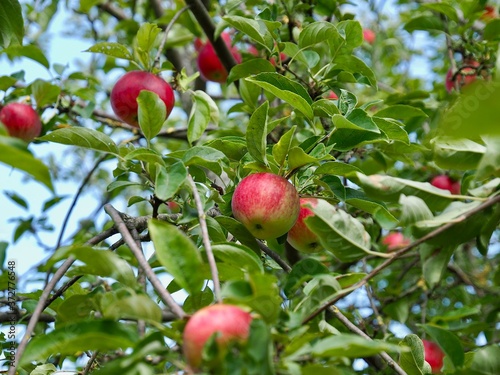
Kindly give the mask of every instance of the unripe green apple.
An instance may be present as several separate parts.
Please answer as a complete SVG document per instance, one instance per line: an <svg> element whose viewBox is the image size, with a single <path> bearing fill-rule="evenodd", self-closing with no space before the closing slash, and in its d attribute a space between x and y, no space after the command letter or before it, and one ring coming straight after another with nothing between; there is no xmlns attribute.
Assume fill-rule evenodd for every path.
<svg viewBox="0 0 500 375"><path fill-rule="evenodd" d="M199 369L202 362L202 355L204 346L211 336L217 334L215 340L222 355L231 342L239 342L244 343L248 338L252 319L251 314L236 306L224 304L217 304L203 308L195 313L189 320L185 327L183 334L183 351L187 361L193 371Z"/></svg>
<svg viewBox="0 0 500 375"><path fill-rule="evenodd" d="M137 99L141 91L146 90L156 93L166 106L166 115L165 120L169 116L175 104L175 98L173 89L164 79L149 72L143 71L131 71L122 76L116 83L111 92L110 98L110 102L114 112L120 119L130 125L138 127L138 104Z"/></svg>
<svg viewBox="0 0 500 375"><path fill-rule="evenodd" d="M307 217L314 216L314 212L310 209L316 207L321 200L314 198L300 198L300 210L298 218L296 222L289 232L288 231L287 241L297 250L304 253L313 253L321 251L323 249L317 235L310 230L304 221Z"/></svg>
<svg viewBox="0 0 500 375"><path fill-rule="evenodd" d="M36 137L40 135L42 128L41 122L38 113L29 105L21 103L9 103L2 108L0 112L0 122L2 122L6 128L10 136L22 139L27 142L31 141Z"/></svg>
<svg viewBox="0 0 500 375"><path fill-rule="evenodd" d="M263 239L270 239L279 237L289 231L295 223L298 217L300 209L300 200L296 189L289 181L282 177L271 173L256 173L248 176L241 180L234 192L232 200L232 210L234 217L242 223L256 238Z"/></svg>

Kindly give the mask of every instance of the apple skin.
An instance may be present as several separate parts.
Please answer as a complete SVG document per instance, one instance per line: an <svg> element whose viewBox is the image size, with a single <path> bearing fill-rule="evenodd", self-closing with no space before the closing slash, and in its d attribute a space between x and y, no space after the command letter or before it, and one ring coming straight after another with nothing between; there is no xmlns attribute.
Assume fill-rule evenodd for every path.
<svg viewBox="0 0 500 375"><path fill-rule="evenodd" d="M38 113L29 105L22 103L9 103L2 108L0 112L0 122L2 122L6 128L10 136L22 139L27 142L31 141L36 137L40 135L42 130L42 125Z"/></svg>
<svg viewBox="0 0 500 375"><path fill-rule="evenodd" d="M443 362L444 354L441 349L436 343L426 340L422 340L424 347L424 355L425 361L427 361L431 367L433 373L439 373L443 366Z"/></svg>
<svg viewBox="0 0 500 375"><path fill-rule="evenodd" d="M251 314L236 306L225 304L216 304L201 309L194 314L189 320L185 327L183 334L183 351L187 361L192 369L199 369L202 362L202 356L203 348L205 344L213 334L218 333L216 341L219 348L223 351L227 347L230 342L238 341L243 343L248 339L250 326L252 319Z"/></svg>
<svg viewBox="0 0 500 375"><path fill-rule="evenodd" d="M257 238L266 240L279 237L289 231L295 223L299 215L300 207L300 199L296 189L289 181L282 177L271 173L262 172L249 175L240 181L235 190L232 199L232 210L234 217L238 220Z"/></svg>
<svg viewBox="0 0 500 375"><path fill-rule="evenodd" d="M392 232L385 236L382 240L382 244L387 246L387 250L390 251L394 251L402 248L410 244L410 240L406 238L405 238L403 234L399 232Z"/></svg>
<svg viewBox="0 0 500 375"><path fill-rule="evenodd" d="M333 100L337 100L339 99L337 95L334 91L330 91L329 95L327 97L328 99Z"/></svg>
<svg viewBox="0 0 500 375"><path fill-rule="evenodd" d="M450 191L450 193L455 194L460 194L461 190L460 183L459 181L455 181L448 176L446 175L438 175L434 177L433 177L430 182L433 186L438 188L441 189Z"/></svg>
<svg viewBox="0 0 500 375"><path fill-rule="evenodd" d="M141 71L131 71L122 76L116 83L111 91L110 100L114 113L123 121L128 124L137 127L139 126L138 119L138 107L137 98L142 90L147 90L156 93L166 106L166 119L170 114L175 104L175 99L174 92L170 85L163 79L149 72Z"/></svg>
<svg viewBox="0 0 500 375"><path fill-rule="evenodd" d="M306 253L315 253L320 251L323 249L317 235L308 228L304 220L308 217L314 216L314 213L310 207L315 208L321 200L314 198L300 198L300 210L298 218L294 225L288 233L287 240L292 247L301 252Z"/></svg>
<svg viewBox="0 0 500 375"><path fill-rule="evenodd" d="M370 29L364 29L363 32L363 38L366 42L370 44L374 44L376 37L376 35L374 31Z"/></svg>
<svg viewBox="0 0 500 375"><path fill-rule="evenodd" d="M486 5L484 9L484 13L481 15L480 19L486 22L490 21L498 17L497 11L496 10L494 6L490 5Z"/></svg>
<svg viewBox="0 0 500 375"><path fill-rule="evenodd" d="M209 41L205 45L200 48L197 60L197 66L203 78L208 81L223 83L227 80L228 73L217 55L213 46ZM242 59L240 54L236 48L231 46L231 38L229 33L222 33L221 36L224 41L231 52L237 63L241 63Z"/></svg>
<svg viewBox="0 0 500 375"><path fill-rule="evenodd" d="M456 87L456 81L458 81L459 88L469 85L475 81L478 73L477 68L481 65L478 61L471 59L465 59L462 65L467 67L461 69L459 73L455 75L450 67L448 71L445 78L445 86L448 93L451 93Z"/></svg>

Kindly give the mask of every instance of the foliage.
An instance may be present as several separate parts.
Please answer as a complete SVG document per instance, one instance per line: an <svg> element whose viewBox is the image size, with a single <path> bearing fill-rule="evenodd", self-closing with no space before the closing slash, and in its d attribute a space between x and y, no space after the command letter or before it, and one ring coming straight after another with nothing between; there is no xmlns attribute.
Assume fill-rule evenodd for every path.
<svg viewBox="0 0 500 375"><path fill-rule="evenodd" d="M96 189L110 218L104 224L94 220L92 211L80 224L80 230L62 245L65 223L56 244L37 244L52 251L50 260L34 264L40 277L52 282L16 292L15 301L9 301L10 244L0 243L3 304L15 312L15 326L33 324L30 343L20 342L16 363L19 374L50 374L59 369L77 369L87 374L164 374L190 372L182 355L182 331L189 314L221 299L252 311L255 317L247 347L231 349L217 371L231 374L427 374L420 337L435 341L446 355L443 374L500 374L498 319L500 309L499 226L500 141L496 103L500 103L499 52L500 18L484 19L485 0L398 1L388 2L363 1L354 6L343 0L203 1L186 0L113 2L85 0L63 4L69 22L82 26L67 31L75 37L91 39L92 64L76 72L48 61L43 40L58 9L58 1L21 1L26 34L20 29L20 4L15 0L0 3L0 56L12 62L30 58L51 72L52 78L25 82L23 71L0 78L3 102L30 101L43 116L43 135L29 145L7 136L4 130L0 136L0 162L20 170L53 193L39 216L29 208L29 198L6 190L6 196L29 213L29 218L17 218L12 244L22 237L54 230L45 213L68 197L55 194L54 185L68 177ZM264 242L256 239L231 215L231 196L240 179L257 170L286 176L302 195L327 200L306 223L319 237L325 251L315 254L299 254L281 238ZM177 107L163 124L165 109L153 94L144 91L138 100L140 129L121 123L111 112L108 98L114 75L139 68L163 75L177 91ZM214 46L229 72L228 81L219 87L202 81L196 68L194 38L214 40L224 30L229 31L244 60L235 67L223 42ZM41 145L62 145L82 160L92 160L93 167L86 177L80 169L65 171L61 161L39 153ZM447 69L458 75L474 60L475 83L446 92L444 80ZM435 174L447 174L461 183L461 195L453 195L428 183ZM391 252L380 241L390 231L401 231L412 244ZM3 335L4 365L9 366L11 338ZM426 59L426 69L418 78L413 69L415 58ZM217 356L217 348L209 343L205 350L207 364ZM376 32L373 45L363 40L363 28ZM429 42L411 47L414 35L425 35ZM141 254L152 241L155 253L147 259ZM118 215L113 206L127 204L127 211ZM11 324L12 315L2 315L5 325ZM327 98L331 90L339 99ZM110 237L119 232L119 241Z"/></svg>

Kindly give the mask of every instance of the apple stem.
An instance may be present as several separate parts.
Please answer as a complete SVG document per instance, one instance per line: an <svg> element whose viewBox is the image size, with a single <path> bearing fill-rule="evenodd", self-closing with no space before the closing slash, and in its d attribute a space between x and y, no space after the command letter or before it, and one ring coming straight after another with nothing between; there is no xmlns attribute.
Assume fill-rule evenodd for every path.
<svg viewBox="0 0 500 375"><path fill-rule="evenodd" d="M117 231L122 235L123 239L130 249L136 258L140 266L163 302L167 305L178 318L182 319L186 317L186 314L180 306L175 301L172 296L162 284L152 269L144 255L142 250L135 240L120 214L111 204L105 204L104 209L109 215L115 223Z"/></svg>
<svg viewBox="0 0 500 375"><path fill-rule="evenodd" d="M206 217L201 199L195 183L191 175L188 173L188 181L191 187L196 205L197 210L199 219L202 236L203 243L205 248L214 286L214 294L217 302L222 304L222 301L218 271L214 255L212 249L209 237L206 221Z"/></svg>
<svg viewBox="0 0 500 375"><path fill-rule="evenodd" d="M159 47L155 58L153 63L153 67L160 68L160 58L168 37L168 34L175 23L184 12L188 10L188 9L192 6L188 5L178 11L171 20L165 28L164 30L164 34L163 36Z"/></svg>

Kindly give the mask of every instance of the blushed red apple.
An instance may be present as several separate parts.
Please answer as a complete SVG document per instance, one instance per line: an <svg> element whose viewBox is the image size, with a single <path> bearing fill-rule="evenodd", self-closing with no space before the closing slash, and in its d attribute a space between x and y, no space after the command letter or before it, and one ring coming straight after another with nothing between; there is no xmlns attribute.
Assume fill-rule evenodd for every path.
<svg viewBox="0 0 500 375"><path fill-rule="evenodd" d="M369 29L363 29L363 38L367 43L372 44L375 42L376 36L375 32L373 30Z"/></svg>
<svg viewBox="0 0 500 375"><path fill-rule="evenodd" d="M481 20L488 22L498 17L497 11L495 7L491 5L486 5L484 9L484 13L480 16Z"/></svg>
<svg viewBox="0 0 500 375"><path fill-rule="evenodd" d="M451 93L456 87L461 88L465 86L469 85L475 81L477 77L478 72L477 68L481 65L478 61L471 59L467 59L463 61L463 66L456 75L451 68L448 71L445 78L445 86L448 93Z"/></svg>
<svg viewBox="0 0 500 375"><path fill-rule="evenodd" d="M289 231L295 223L299 215L300 207L300 199L296 189L289 181L282 177L271 173L256 173L248 176L241 180L234 192L232 199L232 210L234 217L242 223L256 238L263 239L270 239L279 237Z"/></svg>
<svg viewBox="0 0 500 375"><path fill-rule="evenodd" d="M217 55L213 46L210 42L208 42L199 49L199 53L197 59L197 66L204 80L222 83L227 80L228 73ZM236 48L231 46L231 37L229 33L223 32L221 37L224 41L231 52L237 63L241 63L242 59L240 54Z"/></svg>
<svg viewBox="0 0 500 375"><path fill-rule="evenodd" d="M438 175L434 177L433 177L430 182L433 186L438 188L441 189L450 191L450 193L455 194L460 194L461 190L460 182L458 181L453 180L453 179L446 175Z"/></svg>
<svg viewBox="0 0 500 375"><path fill-rule="evenodd" d="M337 95L334 91L330 91L330 92L327 97L328 99L333 100L337 100L339 99Z"/></svg>
<svg viewBox="0 0 500 375"><path fill-rule="evenodd" d="M445 355L441 349L436 343L426 340L422 340L424 347L424 355L425 361L427 361L431 367L433 373L439 373L443 365L443 359Z"/></svg>
<svg viewBox="0 0 500 375"><path fill-rule="evenodd" d="M193 370L198 370L202 362L203 347L212 335L217 334L215 341L222 354L231 342L240 342L244 343L248 338L252 319L251 314L236 306L225 304L217 304L203 308L195 313L189 320L185 327L183 334L183 351L186 358L187 362Z"/></svg>
<svg viewBox="0 0 500 375"><path fill-rule="evenodd" d="M139 127L138 118L138 106L137 99L141 91L146 90L156 93L166 106L166 119L170 114L175 104L175 98L173 90L169 84L160 77L145 71L131 71L122 76L116 83L111 91L110 102L114 112L121 120L133 126Z"/></svg>
<svg viewBox="0 0 500 375"><path fill-rule="evenodd" d="M314 212L310 209L316 207L321 200L314 198L300 198L300 212L297 220L288 233L287 240L292 247L301 252L306 253L313 253L321 251L323 248L319 240L318 236L309 229L305 221L306 217L314 216Z"/></svg>
<svg viewBox="0 0 500 375"><path fill-rule="evenodd" d="M382 244L386 246L388 251L392 251L400 249L410 244L410 240L405 237L402 233L398 232L392 232L385 236L382 240Z"/></svg>
<svg viewBox="0 0 500 375"><path fill-rule="evenodd" d="M6 128L10 136L22 139L27 142L31 141L36 137L40 135L42 129L42 125L38 113L29 105L22 103L9 103L2 108L0 112L0 122L2 122Z"/></svg>

